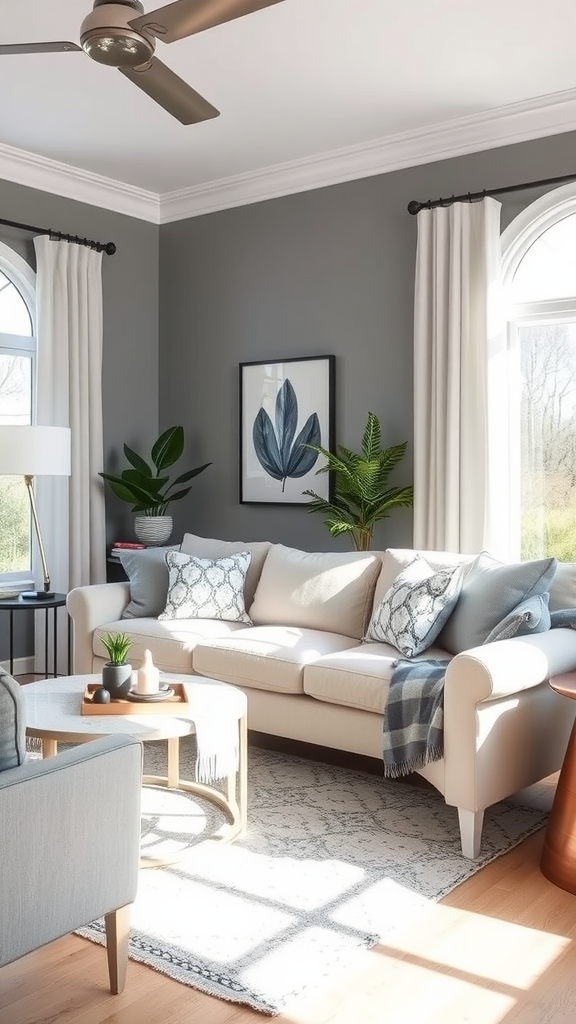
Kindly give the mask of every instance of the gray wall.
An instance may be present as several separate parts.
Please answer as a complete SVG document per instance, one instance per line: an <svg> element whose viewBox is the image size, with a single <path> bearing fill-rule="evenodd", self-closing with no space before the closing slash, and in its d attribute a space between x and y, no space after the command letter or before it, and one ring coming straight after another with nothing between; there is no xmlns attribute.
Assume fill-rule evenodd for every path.
<svg viewBox="0 0 576 1024"><path fill-rule="evenodd" d="M189 498L173 506L177 537L186 529L210 536L279 541L312 550L350 547L346 539L332 540L320 516L308 514L305 507L242 505L238 503L238 364L243 361L335 353L336 359L336 441L358 449L368 410L378 414L387 446L408 439L410 455L397 469L390 482L401 484L412 481L413 401L413 289L417 220L406 212L407 202L497 187L575 172L576 133L572 133L399 171L162 226L160 230L160 427L182 422L187 431L189 465L209 460L214 463L194 484ZM412 511L399 508L375 533L376 546L411 545ZM533 190L503 197L502 227L541 193Z"/></svg>
<svg viewBox="0 0 576 1024"><path fill-rule="evenodd" d="M0 180L0 217L104 241L115 241L117 254L103 257L104 328L103 371L104 443L106 468L112 467L122 452L122 444L147 445L156 437L158 430L158 322L159 242L157 226L64 198ZM128 507L107 494L107 525L108 541L132 535ZM33 234L0 225L0 240L14 248L35 269ZM30 616L20 613L14 619L17 655L30 649ZM0 660L8 657L8 614L0 615Z"/></svg>

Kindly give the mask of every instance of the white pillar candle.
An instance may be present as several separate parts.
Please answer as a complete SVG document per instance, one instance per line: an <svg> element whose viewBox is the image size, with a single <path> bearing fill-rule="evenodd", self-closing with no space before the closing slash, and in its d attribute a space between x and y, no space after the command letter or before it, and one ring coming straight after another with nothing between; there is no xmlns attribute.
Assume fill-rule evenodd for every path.
<svg viewBox="0 0 576 1024"><path fill-rule="evenodd" d="M146 694L157 693L159 689L159 669L153 664L151 650L145 649L143 661L138 671L137 685L136 689L139 694Z"/></svg>

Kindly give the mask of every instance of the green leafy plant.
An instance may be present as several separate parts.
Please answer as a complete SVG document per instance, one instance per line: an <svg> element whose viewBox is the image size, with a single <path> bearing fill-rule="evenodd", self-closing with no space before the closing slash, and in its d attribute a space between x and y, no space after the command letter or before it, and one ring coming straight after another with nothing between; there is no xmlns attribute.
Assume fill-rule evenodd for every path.
<svg viewBox="0 0 576 1024"><path fill-rule="evenodd" d="M152 447L150 456L151 464L124 443L124 454L131 467L123 471L119 477L104 472L98 473L109 485L116 497L133 505L131 512L142 515L160 516L165 514L170 503L186 496L191 489L190 485L174 492L173 488L186 484L206 469L211 463L204 464L186 472L170 482L170 477L164 472L179 460L184 450L184 431L182 426L173 426L162 433Z"/></svg>
<svg viewBox="0 0 576 1024"><path fill-rule="evenodd" d="M103 644L108 654L110 663L116 665L122 665L126 664L128 652L135 642L127 633L106 633L101 638Z"/></svg>
<svg viewBox="0 0 576 1024"><path fill-rule="evenodd" d="M361 552L371 549L374 525L378 522L390 516L390 511L396 506L413 507L413 486L399 487L387 487L388 476L405 455L407 442L383 450L380 423L376 415L370 412L363 435L360 455L340 445L335 454L318 445L307 446L325 456L326 462L317 472L328 472L333 474L333 496L328 501L310 489L303 492L315 499L309 503L309 511L321 513L326 516L325 523L333 537L349 534L355 548Z"/></svg>

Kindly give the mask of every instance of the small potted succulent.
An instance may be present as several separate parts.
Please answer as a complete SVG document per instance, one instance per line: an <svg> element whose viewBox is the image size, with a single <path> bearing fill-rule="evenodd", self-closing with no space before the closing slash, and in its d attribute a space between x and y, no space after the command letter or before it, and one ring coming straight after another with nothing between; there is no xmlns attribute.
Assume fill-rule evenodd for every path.
<svg viewBox="0 0 576 1024"><path fill-rule="evenodd" d="M126 633L107 633L100 637L110 659L102 668L102 687L109 692L111 699L126 697L131 687L132 667L127 660L127 654L135 641Z"/></svg>

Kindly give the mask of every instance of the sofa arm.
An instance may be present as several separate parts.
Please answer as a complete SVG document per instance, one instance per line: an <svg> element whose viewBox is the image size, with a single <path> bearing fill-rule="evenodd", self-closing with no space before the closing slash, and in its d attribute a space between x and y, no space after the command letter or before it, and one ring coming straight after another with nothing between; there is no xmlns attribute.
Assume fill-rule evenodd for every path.
<svg viewBox="0 0 576 1024"><path fill-rule="evenodd" d="M67 597L66 607L74 626L73 634L74 640L74 673L89 673L93 671L93 633L97 626L110 622L118 621L130 600L130 586L128 582L119 582L81 587L71 590Z"/></svg>
<svg viewBox="0 0 576 1024"><path fill-rule="evenodd" d="M561 628L534 635L499 641L471 649L454 657L447 669L445 685L445 701L455 699L459 703L474 704L508 696L547 681L552 676L576 669L576 630Z"/></svg>
<svg viewBox="0 0 576 1024"><path fill-rule="evenodd" d="M142 745L132 737L120 735L84 743L46 760L32 760L0 774L0 821L2 825L2 870L0 878L0 965L13 961L28 952L133 902L136 892L139 866Z"/></svg>

